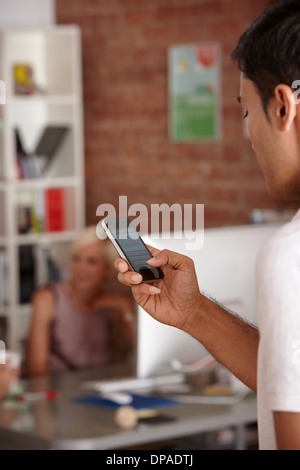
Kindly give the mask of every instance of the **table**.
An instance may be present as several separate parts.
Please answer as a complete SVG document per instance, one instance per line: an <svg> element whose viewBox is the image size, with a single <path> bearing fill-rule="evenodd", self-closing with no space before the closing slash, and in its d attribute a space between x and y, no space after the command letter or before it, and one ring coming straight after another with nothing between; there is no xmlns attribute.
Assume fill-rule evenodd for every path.
<svg viewBox="0 0 300 470"><path fill-rule="evenodd" d="M120 429L114 421L115 410L109 408L77 403L73 398L83 394L82 384L87 381L111 378L128 375L128 370L122 366L116 366L99 370L62 374L56 376L32 378L23 382L27 390L37 392L49 390L57 390L59 394L57 399L51 401L43 400L31 403L23 409L0 409L0 443L8 439L13 443L14 448L80 450L92 450L101 449L105 450L131 448L161 441L194 435L198 433L217 430L231 426L235 426L239 431L243 430L244 425L256 422L256 396L251 394L238 404L232 405L215 405L181 404L167 407L163 411L176 419L162 424L151 424L139 423L136 428L129 430ZM243 449L245 445L243 432L239 432L236 448Z"/></svg>

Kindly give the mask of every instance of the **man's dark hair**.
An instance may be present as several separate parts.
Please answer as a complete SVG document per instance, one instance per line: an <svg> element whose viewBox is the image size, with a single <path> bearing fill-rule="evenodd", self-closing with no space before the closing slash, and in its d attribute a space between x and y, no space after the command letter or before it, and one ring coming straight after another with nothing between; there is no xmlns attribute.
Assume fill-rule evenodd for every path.
<svg viewBox="0 0 300 470"><path fill-rule="evenodd" d="M232 59L236 62L246 78L250 79L255 85L261 97L264 110L267 114L268 107L270 99L274 96L275 87L279 84L285 84L291 87L295 80L300 80L300 0L280 0L265 10L262 14L253 24L241 37L236 48L232 54Z"/></svg>

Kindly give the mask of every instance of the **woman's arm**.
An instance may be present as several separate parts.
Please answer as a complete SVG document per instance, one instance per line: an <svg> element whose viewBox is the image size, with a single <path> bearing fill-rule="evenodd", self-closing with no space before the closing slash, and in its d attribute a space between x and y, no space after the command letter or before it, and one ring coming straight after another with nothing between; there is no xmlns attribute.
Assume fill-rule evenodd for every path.
<svg viewBox="0 0 300 470"><path fill-rule="evenodd" d="M0 400L4 397L9 390L10 387L12 383L19 375L19 370L17 369L6 368L6 366L1 364L0 365Z"/></svg>
<svg viewBox="0 0 300 470"><path fill-rule="evenodd" d="M50 328L54 312L54 297L52 291L49 289L45 288L36 292L33 298L32 307L33 308L27 348L27 371L29 375L44 375L48 373L47 367L47 363L50 347Z"/></svg>
<svg viewBox="0 0 300 470"><path fill-rule="evenodd" d="M137 310L137 305L133 298L121 293L114 293L113 295L109 294L103 297L100 305L113 310L113 313L111 317L110 328L110 338L111 358L113 362L118 362L126 360L128 356L132 354L135 350L136 344Z"/></svg>

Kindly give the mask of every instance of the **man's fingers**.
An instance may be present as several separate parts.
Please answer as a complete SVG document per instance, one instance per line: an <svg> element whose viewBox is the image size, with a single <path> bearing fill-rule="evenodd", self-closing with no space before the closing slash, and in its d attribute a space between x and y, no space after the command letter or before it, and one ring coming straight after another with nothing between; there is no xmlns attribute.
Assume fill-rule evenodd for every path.
<svg viewBox="0 0 300 470"><path fill-rule="evenodd" d="M132 271L128 271L126 272L119 272L118 275L118 280L123 284L130 286L140 284L143 280L142 276L139 274Z"/></svg>
<svg viewBox="0 0 300 470"><path fill-rule="evenodd" d="M127 272L129 268L128 263L126 261L121 258L116 258L115 262L114 260L114 265L117 270L122 273Z"/></svg>
<svg viewBox="0 0 300 470"><path fill-rule="evenodd" d="M143 279L141 275L130 270L126 261L121 258L117 258L114 263L118 273L118 278L119 282L132 288L139 294L144 294L151 295L160 293L160 289L156 288L154 285L143 283ZM191 259L185 256L169 250L163 250L161 251L151 246L147 245L152 257L147 262L150 266L157 267L162 267L168 265L178 270L180 266L187 265L191 262Z"/></svg>
<svg viewBox="0 0 300 470"><path fill-rule="evenodd" d="M158 255L158 254L162 251L149 245L146 245L150 252L153 257Z"/></svg>
<svg viewBox="0 0 300 470"><path fill-rule="evenodd" d="M121 258L117 258L114 263L116 268L118 271L118 280L123 284L131 287L135 285L141 284L143 280L142 275L136 272L129 270L129 267L126 261L125 261Z"/></svg>
<svg viewBox="0 0 300 470"><path fill-rule="evenodd" d="M132 288L134 293L138 295L140 295L144 294L149 295L159 294L160 293L160 289L159 289L153 285L146 283L142 282L142 276L136 273L134 273L129 271L125 273L118 273L118 278L119 282Z"/></svg>
<svg viewBox="0 0 300 470"><path fill-rule="evenodd" d="M168 250L165 249L157 253L154 257L147 261L150 266L161 267L165 265L169 265L176 269L177 269L182 265L190 262L191 260L187 257L185 256L172 251Z"/></svg>

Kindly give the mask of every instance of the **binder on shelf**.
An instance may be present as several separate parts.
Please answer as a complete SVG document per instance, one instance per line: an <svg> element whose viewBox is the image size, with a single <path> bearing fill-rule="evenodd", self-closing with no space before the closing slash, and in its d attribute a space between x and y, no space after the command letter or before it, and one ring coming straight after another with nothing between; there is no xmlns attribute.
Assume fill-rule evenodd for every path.
<svg viewBox="0 0 300 470"><path fill-rule="evenodd" d="M4 315L3 317L0 317L0 340L5 342L5 343L7 342L8 330L7 319Z"/></svg>
<svg viewBox="0 0 300 470"><path fill-rule="evenodd" d="M35 289L35 267L33 245L23 245L19 247L19 301L21 304L30 303L32 295Z"/></svg>
<svg viewBox="0 0 300 470"><path fill-rule="evenodd" d="M33 295L37 288L41 287L52 281L57 281L65 278L65 275L63 271L55 262L52 258L49 247L38 245L21 245L19 248L19 300L20 304L30 303Z"/></svg>
<svg viewBox="0 0 300 470"><path fill-rule="evenodd" d="M24 304L30 301L33 291L45 282L68 277L68 270L61 272L68 258L68 248L78 224L75 220L75 210L80 213L79 226L84 214L84 203L75 208L74 201L81 200L84 192L84 171L77 171L81 166L84 170L82 101L81 90L82 74L80 32L76 25L55 25L51 30L33 27L4 28L0 38L0 57L1 69L9 96L1 114L3 129L0 136L1 143L0 162L0 213L9 216L0 225L0 339L5 339L1 321L7 318L7 339L12 348L18 348L24 336L30 311L29 305L19 305L20 301ZM49 204L46 213L46 199L45 190L56 187L63 188L62 198L64 205L55 215L53 199ZM65 231L56 231L65 226Z"/></svg>
<svg viewBox="0 0 300 470"><path fill-rule="evenodd" d="M39 189L18 191L16 202L16 211L17 229L19 234L41 233L48 232L60 232L65 230L66 226L65 219L66 215L65 194L65 188L49 188L47 189Z"/></svg>
<svg viewBox="0 0 300 470"><path fill-rule="evenodd" d="M67 126L53 126L49 125L42 131L36 147L33 153L26 152L23 145L19 129L15 128L16 161L18 179L37 178L44 176L63 141L69 129Z"/></svg>
<svg viewBox="0 0 300 470"><path fill-rule="evenodd" d="M64 189L60 188L52 188L45 190L45 232L52 232L61 231L65 230L65 193Z"/></svg>
<svg viewBox="0 0 300 470"><path fill-rule="evenodd" d="M44 190L38 190L32 192L32 203L33 211L32 209L33 214L32 221L32 231L35 233L42 233L44 230L44 211L45 213L44 204Z"/></svg>
<svg viewBox="0 0 300 470"><path fill-rule="evenodd" d="M7 254L4 250L0 250L0 307L4 307L9 304L7 303L9 302L8 295L9 291L8 284L8 261Z"/></svg>
<svg viewBox="0 0 300 470"><path fill-rule="evenodd" d="M32 210L30 196L30 192L28 191L17 192L16 210L17 214L17 225L19 234L26 234L31 232L32 226Z"/></svg>

